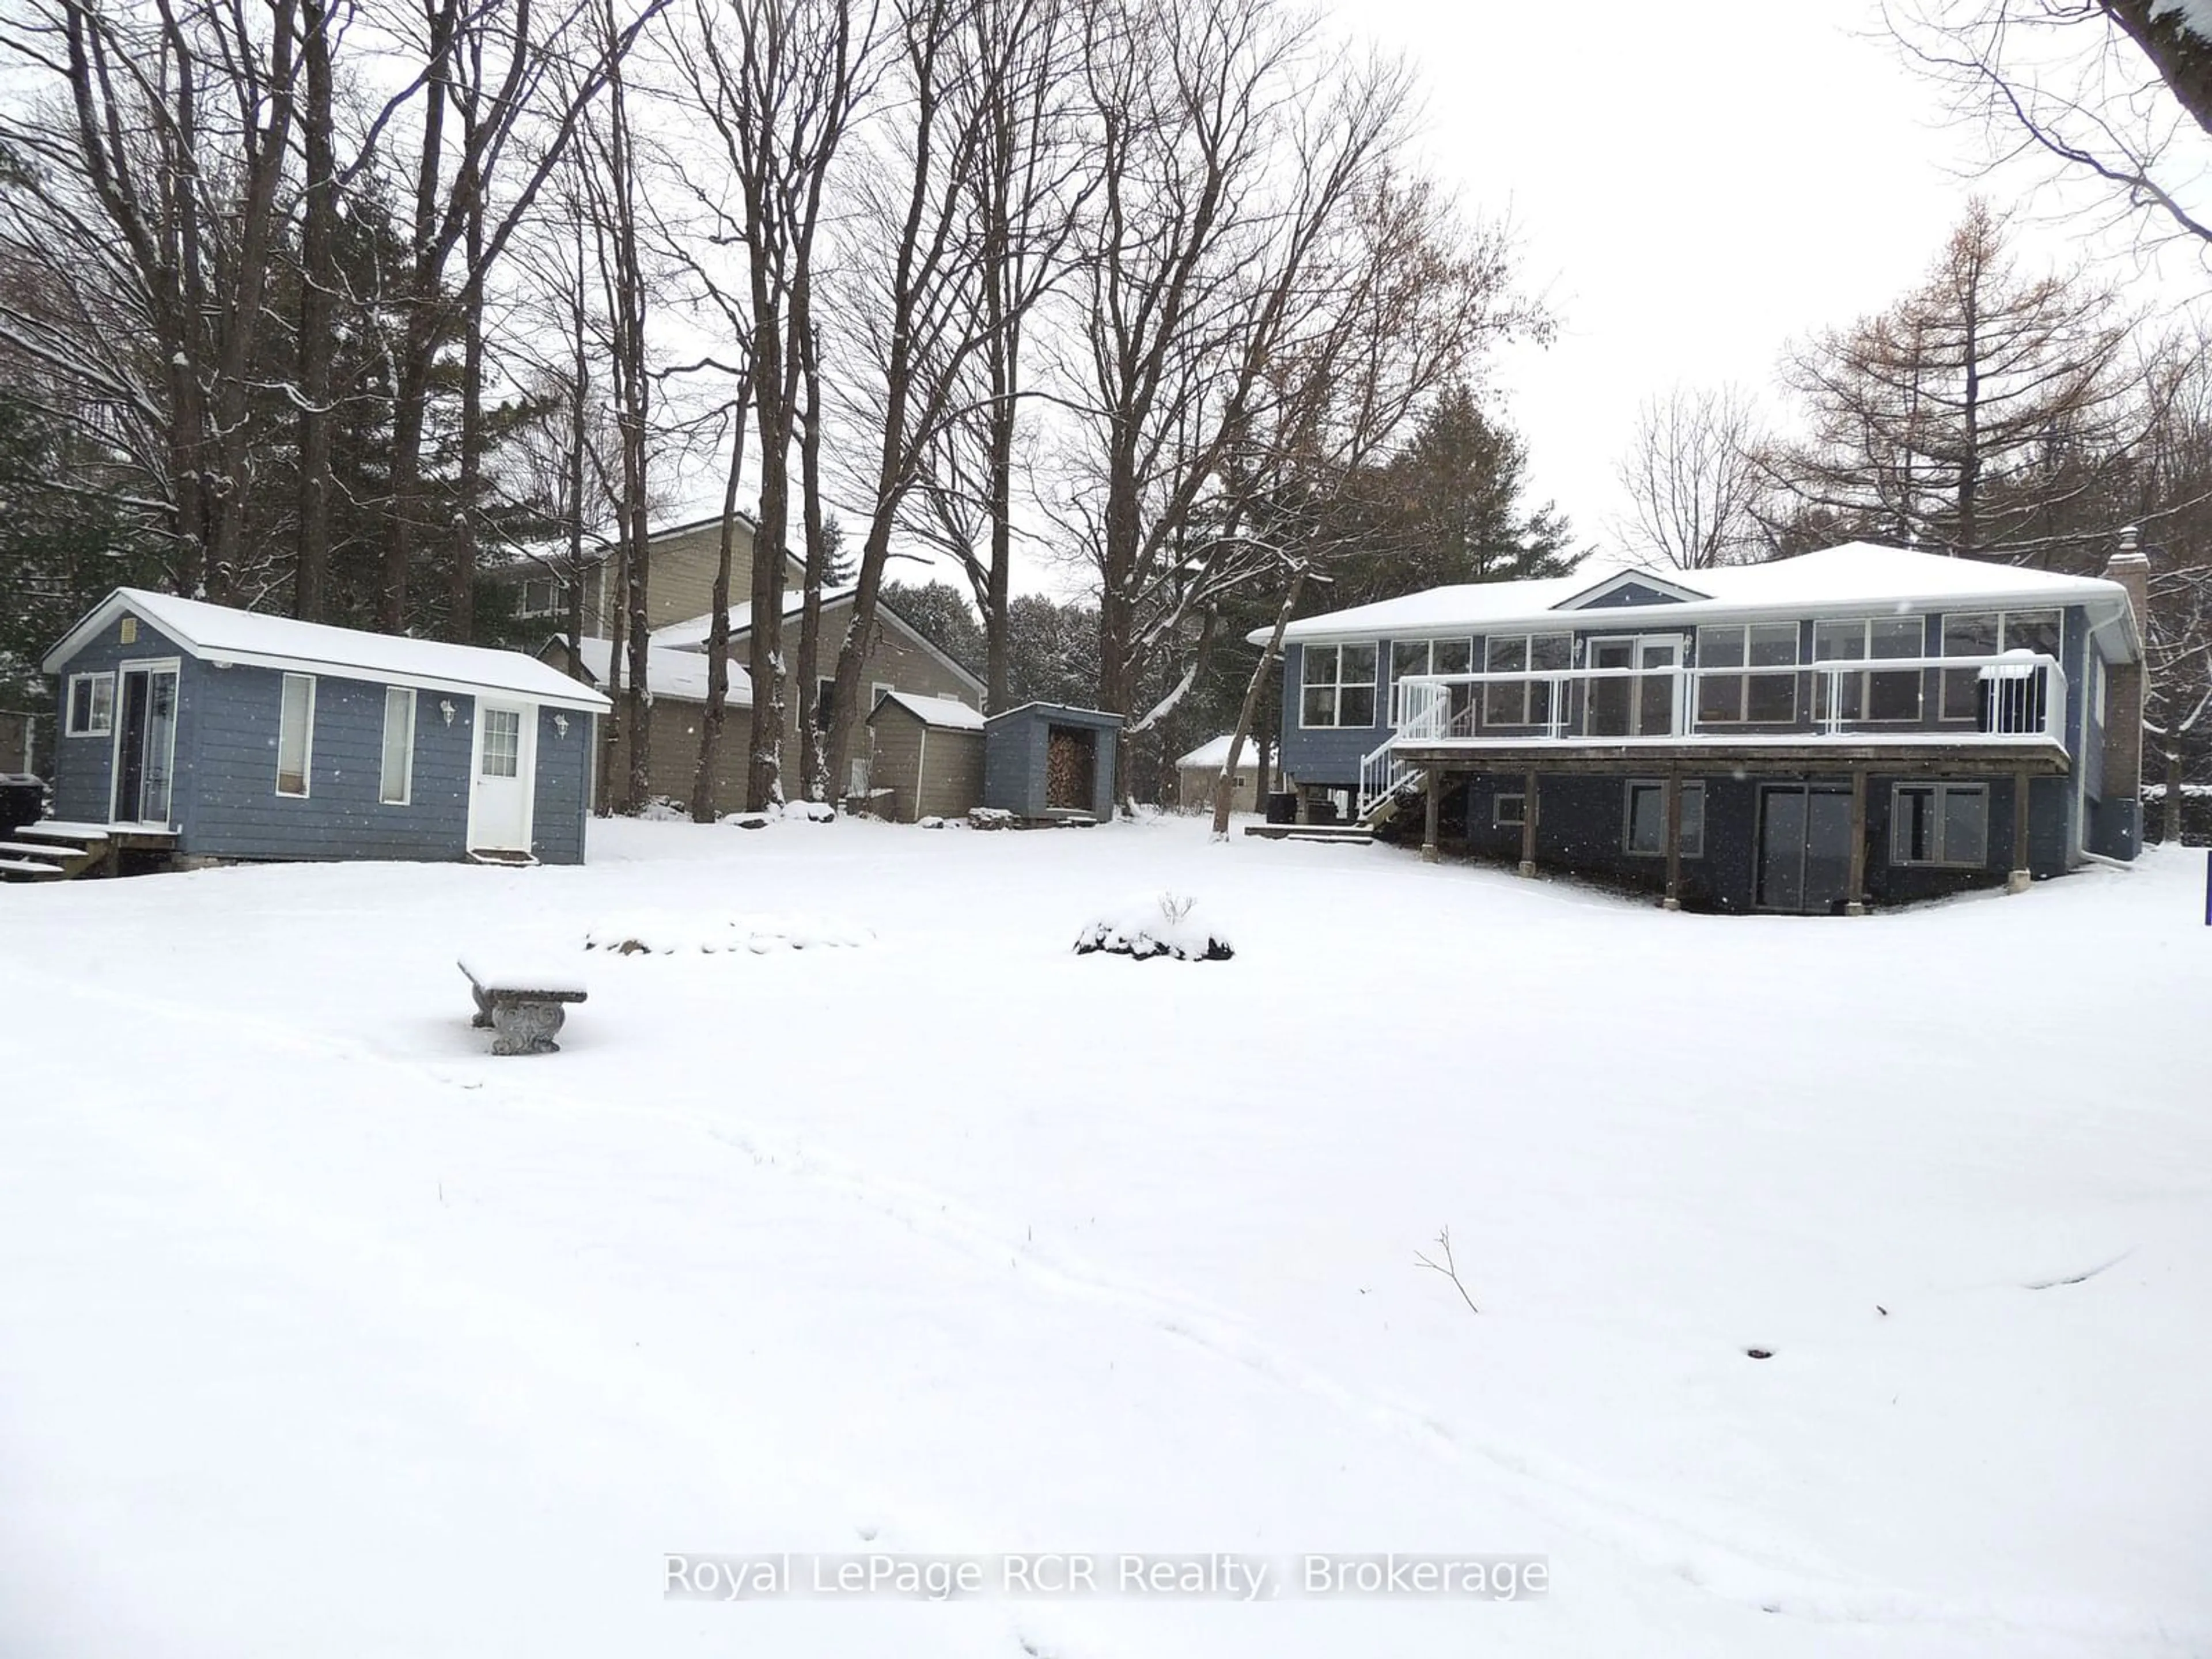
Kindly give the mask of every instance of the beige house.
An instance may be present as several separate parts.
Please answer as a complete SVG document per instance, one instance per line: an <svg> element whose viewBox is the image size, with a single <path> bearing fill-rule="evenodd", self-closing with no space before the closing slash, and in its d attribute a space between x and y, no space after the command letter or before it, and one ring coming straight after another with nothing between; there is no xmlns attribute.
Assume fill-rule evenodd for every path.
<svg viewBox="0 0 2212 1659"><path fill-rule="evenodd" d="M718 514L652 532L648 538L647 617L654 629L711 612L723 521ZM555 629L566 626L570 574L566 548L531 550L501 570L485 573L519 589L516 616ZM616 559L611 548L586 551L583 574L584 631L588 636L610 635L609 619L620 608ZM735 600L750 594L755 522L741 514L735 521L729 592ZM805 583L805 562L786 553L786 586L794 592Z"/></svg>
<svg viewBox="0 0 2212 1659"><path fill-rule="evenodd" d="M648 769L654 794L688 804L696 775L706 697L707 650L712 614L700 612L655 628L648 642L648 689L653 699ZM984 684L886 606L878 604L863 658L863 695L871 708L887 694L896 690L981 709ZM728 714L718 771L717 810L726 813L743 806L745 790L745 730L754 697L743 665L750 648L750 605L742 603L730 608ZM538 654L599 689L609 687L610 641L596 635L582 641L581 665L572 663L564 637L550 639ZM831 670L855 610L854 591L843 588L824 597L822 620L825 670ZM833 781L833 794L864 799L871 788L872 726L855 726L854 750L847 778ZM689 541L670 538L671 566L715 556L716 538L694 536ZM799 759L798 697L790 696L786 720L786 764L795 771ZM795 653L795 632L803 606L801 595L787 592L784 618L787 658ZM613 777L627 774L627 747L619 730L612 732L604 764ZM826 672L817 684L824 725L835 683ZM787 791L800 793L794 777ZM663 571L655 567L655 593Z"/></svg>
<svg viewBox="0 0 2212 1659"><path fill-rule="evenodd" d="M1233 734L1224 734L1177 758L1179 799L1186 810L1212 811L1214 789L1223 766L1226 763ZM1258 745L1248 737L1232 783L1231 810L1237 811L1257 811L1261 806L1258 796Z"/></svg>
<svg viewBox="0 0 2212 1659"><path fill-rule="evenodd" d="M927 817L961 817L981 802L983 790L985 719L975 708L954 699L894 690L884 693L876 702L866 724L871 735L870 783L875 813L899 823L913 823Z"/></svg>

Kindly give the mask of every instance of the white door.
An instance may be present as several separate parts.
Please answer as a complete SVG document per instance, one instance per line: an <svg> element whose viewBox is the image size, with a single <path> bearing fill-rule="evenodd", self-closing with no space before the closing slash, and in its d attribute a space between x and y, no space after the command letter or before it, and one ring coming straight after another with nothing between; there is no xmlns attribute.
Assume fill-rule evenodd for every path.
<svg viewBox="0 0 2212 1659"><path fill-rule="evenodd" d="M509 705L478 701L475 737L470 842L471 850L529 851L535 763L535 710L528 705Z"/></svg>
<svg viewBox="0 0 2212 1659"><path fill-rule="evenodd" d="M1681 729L1680 676L1684 641L1677 635L1593 640L1588 660L1591 668L1633 671L1633 674L1592 679L1589 684L1587 734L1595 737L1650 737L1673 735Z"/></svg>

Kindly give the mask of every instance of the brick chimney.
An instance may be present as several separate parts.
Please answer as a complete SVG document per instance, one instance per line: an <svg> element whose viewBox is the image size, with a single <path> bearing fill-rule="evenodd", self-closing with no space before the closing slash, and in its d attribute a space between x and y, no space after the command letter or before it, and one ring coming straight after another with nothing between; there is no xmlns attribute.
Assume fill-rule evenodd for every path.
<svg viewBox="0 0 2212 1659"><path fill-rule="evenodd" d="M2139 813L2140 808L2145 667L2141 662L2108 665L2104 767L2104 792L2106 801L2121 804L2130 849L2140 843ZM2110 558L2102 575L2126 589L2139 641L2148 637L2149 559L2139 550L2136 528L2129 526L2121 531L2118 550Z"/></svg>

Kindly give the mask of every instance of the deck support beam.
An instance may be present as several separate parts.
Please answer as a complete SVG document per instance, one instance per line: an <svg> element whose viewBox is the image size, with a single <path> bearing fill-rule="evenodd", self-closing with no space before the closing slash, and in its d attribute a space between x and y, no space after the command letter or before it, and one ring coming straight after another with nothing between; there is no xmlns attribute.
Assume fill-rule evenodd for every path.
<svg viewBox="0 0 2212 1659"><path fill-rule="evenodd" d="M1665 824L1666 886L1662 908L1670 911L1680 910L1681 822L1681 783L1679 768L1669 767L1665 776L1663 792Z"/></svg>
<svg viewBox="0 0 2212 1659"><path fill-rule="evenodd" d="M1521 856L1517 872L1522 878L1533 878L1536 873L1537 831L1540 806L1539 784L1540 774L1531 771L1525 775Z"/></svg>
<svg viewBox="0 0 2212 1659"><path fill-rule="evenodd" d="M1424 835L1420 857L1425 863L1434 863L1439 860L1440 796L1445 774L1437 768L1424 769L1425 794Z"/></svg>
<svg viewBox="0 0 2212 1659"><path fill-rule="evenodd" d="M1856 764L1850 770L1850 838L1847 890L1844 913L1848 917L1866 915L1865 892L1868 779L1867 768Z"/></svg>
<svg viewBox="0 0 2212 1659"><path fill-rule="evenodd" d="M2024 770L2015 773L2014 781L2013 847L2010 869L2007 884L2008 893L2016 894L2027 891L2033 879L2029 864L2029 811L2032 775Z"/></svg>

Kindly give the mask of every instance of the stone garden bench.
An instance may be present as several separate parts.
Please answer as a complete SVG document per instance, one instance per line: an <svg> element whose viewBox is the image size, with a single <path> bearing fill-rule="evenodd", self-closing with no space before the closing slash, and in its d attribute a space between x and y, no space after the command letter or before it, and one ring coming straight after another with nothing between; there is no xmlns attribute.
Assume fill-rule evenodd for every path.
<svg viewBox="0 0 2212 1659"><path fill-rule="evenodd" d="M470 981L477 1009L471 1023L474 1028L492 1030L495 1034L491 1052L496 1056L557 1052L559 1045L553 1040L565 1021L564 1005L586 1001L587 992L573 976L539 967L463 957L457 964Z"/></svg>

